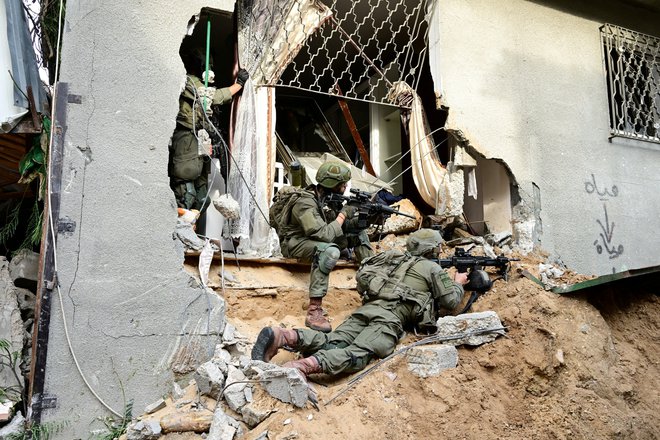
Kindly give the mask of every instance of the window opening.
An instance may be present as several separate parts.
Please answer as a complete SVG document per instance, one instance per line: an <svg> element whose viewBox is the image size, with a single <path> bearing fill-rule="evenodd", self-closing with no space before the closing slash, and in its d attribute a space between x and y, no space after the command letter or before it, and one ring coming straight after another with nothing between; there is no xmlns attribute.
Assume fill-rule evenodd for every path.
<svg viewBox="0 0 660 440"><path fill-rule="evenodd" d="M604 52L604 58L607 80L611 137L622 137L660 143L660 38L647 35L606 23L600 29Z"/></svg>

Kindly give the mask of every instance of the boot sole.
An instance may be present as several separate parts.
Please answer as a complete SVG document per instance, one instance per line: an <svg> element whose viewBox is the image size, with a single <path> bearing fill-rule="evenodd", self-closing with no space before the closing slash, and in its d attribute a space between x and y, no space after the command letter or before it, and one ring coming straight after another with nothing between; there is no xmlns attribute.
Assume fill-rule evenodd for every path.
<svg viewBox="0 0 660 440"><path fill-rule="evenodd" d="M252 349L251 356L252 360L256 360L265 361L265 354L268 348L274 341L274 331L270 327L266 327L261 330L254 345Z"/></svg>

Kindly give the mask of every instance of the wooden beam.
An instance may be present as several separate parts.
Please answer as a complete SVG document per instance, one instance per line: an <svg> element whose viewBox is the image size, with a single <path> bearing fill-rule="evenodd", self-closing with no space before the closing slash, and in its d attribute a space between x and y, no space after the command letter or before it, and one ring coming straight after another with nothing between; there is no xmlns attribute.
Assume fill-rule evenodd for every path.
<svg viewBox="0 0 660 440"><path fill-rule="evenodd" d="M354 121L345 99L339 97L338 101L355 143L366 168L367 172L373 176L377 176L372 165L370 159ZM336 84L335 87L336 91L339 96L344 96L338 84Z"/></svg>

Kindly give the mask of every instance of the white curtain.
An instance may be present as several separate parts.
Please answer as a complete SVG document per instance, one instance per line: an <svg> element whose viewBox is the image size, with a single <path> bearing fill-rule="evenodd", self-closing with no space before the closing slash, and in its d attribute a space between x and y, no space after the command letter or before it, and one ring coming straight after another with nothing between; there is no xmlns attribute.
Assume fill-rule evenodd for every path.
<svg viewBox="0 0 660 440"><path fill-rule="evenodd" d="M240 205L241 219L232 221L230 231L231 237L240 239L239 252L259 256L270 256L277 241L267 219L274 174L276 152L274 138L275 114L273 89L259 86L274 84L287 66L294 58L308 37L331 16L331 11L320 2L313 0L244 0L239 2L238 37L239 59L242 67L249 71L251 78L244 86L237 116L232 152L233 158L228 179L228 191Z"/></svg>
<svg viewBox="0 0 660 440"><path fill-rule="evenodd" d="M405 103L411 106L408 124L408 128L412 170L414 182L424 201L436 209L436 213L441 214L449 204L448 172L439 160L426 118L421 100L412 88L404 82L396 82L388 95L391 101L397 103Z"/></svg>

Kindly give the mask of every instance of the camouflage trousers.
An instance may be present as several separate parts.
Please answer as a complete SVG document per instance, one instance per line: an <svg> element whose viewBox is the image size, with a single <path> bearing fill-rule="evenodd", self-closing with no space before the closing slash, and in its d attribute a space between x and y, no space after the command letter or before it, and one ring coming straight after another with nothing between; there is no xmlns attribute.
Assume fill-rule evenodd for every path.
<svg viewBox="0 0 660 440"><path fill-rule="evenodd" d="M297 329L299 339L298 350L306 357L312 355L318 359L324 373L329 374L350 373L362 370L374 357L383 358L391 354L403 332L401 319L394 311L376 304L367 304L360 307L332 332L326 333L308 329Z"/></svg>
<svg viewBox="0 0 660 440"><path fill-rule="evenodd" d="M197 139L190 129L177 129L173 135L168 168L170 179L170 186L174 193L178 207L188 209L196 209L202 212L204 207L208 205L207 195L208 191L208 177L210 169L210 161L208 157L199 156Z"/></svg>
<svg viewBox="0 0 660 440"><path fill-rule="evenodd" d="M368 236L364 230L356 234L348 234L340 237L333 243L328 243L312 240L305 237L292 237L284 241L281 245L282 252L285 257L296 258L312 264L310 275L309 294L310 298L323 298L327 293L329 281L329 273L336 263L336 261L329 263L323 260L328 258L328 249L333 247L340 250L354 247L355 259L358 264L364 259L374 255ZM326 269L331 266L330 270Z"/></svg>

